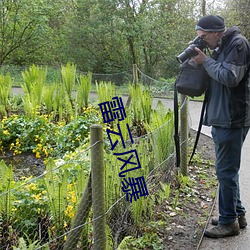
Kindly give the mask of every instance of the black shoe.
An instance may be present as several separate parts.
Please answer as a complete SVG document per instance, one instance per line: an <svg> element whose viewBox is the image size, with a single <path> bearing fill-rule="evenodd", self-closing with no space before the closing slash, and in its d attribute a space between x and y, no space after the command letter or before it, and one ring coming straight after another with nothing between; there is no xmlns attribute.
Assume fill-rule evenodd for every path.
<svg viewBox="0 0 250 250"><path fill-rule="evenodd" d="M238 221L240 229L244 229L247 225L247 223L246 219L245 214L238 216ZM211 224L217 226L218 224L218 219L216 218L212 218L211 220Z"/></svg>
<svg viewBox="0 0 250 250"><path fill-rule="evenodd" d="M221 238L230 236L234 236L239 235L240 231L238 230L240 230L238 222L235 222L231 224L222 225L224 224L218 224L218 225L211 228L205 230L204 235L210 238Z"/></svg>

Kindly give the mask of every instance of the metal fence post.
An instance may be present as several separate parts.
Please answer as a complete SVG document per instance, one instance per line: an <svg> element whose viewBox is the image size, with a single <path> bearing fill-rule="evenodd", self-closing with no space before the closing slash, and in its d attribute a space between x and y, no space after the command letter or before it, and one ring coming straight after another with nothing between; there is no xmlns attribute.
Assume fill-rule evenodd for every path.
<svg viewBox="0 0 250 250"><path fill-rule="evenodd" d="M91 142L91 153L92 187L92 194L93 216L93 221L94 241L93 250L106 250L106 228L105 205L105 197L104 174L104 156L103 137L103 133L102 126L97 124L91 126L90 130Z"/></svg>
<svg viewBox="0 0 250 250"><path fill-rule="evenodd" d="M181 100L180 119L180 146L181 144L180 151L181 158L180 160L180 164L181 174L185 176L187 176L188 172L188 97L185 95L180 94Z"/></svg>

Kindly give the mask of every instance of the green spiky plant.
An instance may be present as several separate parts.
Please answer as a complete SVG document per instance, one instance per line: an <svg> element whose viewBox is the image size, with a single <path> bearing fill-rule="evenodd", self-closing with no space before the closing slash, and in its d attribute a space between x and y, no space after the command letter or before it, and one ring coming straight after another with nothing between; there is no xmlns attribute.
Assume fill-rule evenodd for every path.
<svg viewBox="0 0 250 250"><path fill-rule="evenodd" d="M45 85L47 73L47 68L42 68L35 65L32 65L29 69L22 72L24 82L20 84L24 92L23 103L24 101L24 110L26 114L30 117L34 118L36 116L37 112L39 112L42 100L44 87Z"/></svg>
<svg viewBox="0 0 250 250"><path fill-rule="evenodd" d="M130 200L131 196L129 194L127 197L122 188L123 188L122 184L123 178L118 176L121 171L121 161L117 159L117 156L110 154L106 155L106 161L107 167L105 167L106 189L106 199L107 209L116 201L120 198L123 197L123 198L117 207L112 211L111 218L116 217L123 211L124 212L121 221L123 220L132 219L134 223L134 226L138 226L142 223L145 218L150 216L152 212L153 203L149 196L140 196L139 199L133 197L131 201ZM132 150L136 150L138 155L141 168L135 170L129 171L125 173L126 178L128 181L128 177L135 179L135 178L144 177L145 182L149 173L149 166L152 159L147 139L134 140L134 144L131 144L126 126L123 125L129 124L130 118L128 118L121 122L120 123L121 130L125 141L126 141L126 149L120 144L112 151L115 153L123 153ZM123 170L127 170L131 169L131 165L127 164ZM117 237L114 237L115 245L117 244ZM128 225L132 222L127 221ZM132 161L136 161L134 157ZM129 156L124 156L124 158L129 157ZM127 198L129 199L127 202Z"/></svg>
<svg viewBox="0 0 250 250"><path fill-rule="evenodd" d="M71 102L72 103L73 103L72 98L72 93L74 89L76 80L76 65L75 65L71 63L67 63L66 66L61 66L61 73L62 85L65 90L68 97Z"/></svg>
<svg viewBox="0 0 250 250"><path fill-rule="evenodd" d="M87 75L80 75L78 79L79 84L77 88L77 92L76 101L78 109L79 114L80 112L83 108L87 108L88 106L90 92L91 88L92 79L92 75L89 71Z"/></svg>
<svg viewBox="0 0 250 250"><path fill-rule="evenodd" d="M9 222L11 215L12 208L13 204L13 194L9 191L13 188L14 184L13 170L11 165L7 166L6 165L3 160L1 161L0 162L0 213L5 215L6 221Z"/></svg>
<svg viewBox="0 0 250 250"><path fill-rule="evenodd" d="M152 103L153 99L152 94L150 90L147 89L142 92L141 101L143 113L143 116L144 122L149 123L150 123L152 108Z"/></svg>
<svg viewBox="0 0 250 250"><path fill-rule="evenodd" d="M163 201L168 200L171 192L171 182L167 183L164 183L160 182L160 188L158 192L157 191L156 196L157 198L159 203L162 204Z"/></svg>
<svg viewBox="0 0 250 250"><path fill-rule="evenodd" d="M44 177L44 182L48 196L50 210L56 227L57 233L59 236L62 232L64 220L64 211L66 210L67 204L67 197L68 177L65 171L63 174L58 170L55 170L56 166L53 160L51 159L50 158L46 165L46 169L47 173L45 179Z"/></svg>
<svg viewBox="0 0 250 250"><path fill-rule="evenodd" d="M74 216L83 191L86 188L89 176L89 162L84 156L81 162L72 164L72 161L67 161L60 165L56 165L53 159L49 159L46 165L46 174L43 179L46 189L49 202L49 208L53 222L56 231L52 232L58 236L64 233L67 228L65 226L66 224L68 228L72 222ZM59 242L60 245L63 242Z"/></svg>
<svg viewBox="0 0 250 250"><path fill-rule="evenodd" d="M52 84L54 85L46 86L46 89L45 87L44 92L43 101L46 109L46 113L49 114L53 111L53 106L55 90L56 84Z"/></svg>
<svg viewBox="0 0 250 250"><path fill-rule="evenodd" d="M131 106L130 108L132 112L133 116L134 124L137 128L138 133L139 135L143 135L145 133L144 128L142 125L144 123L150 123L151 116L152 110L152 101L153 99L150 90L146 89L143 88L145 87L141 84L136 84L138 85L129 85L129 90L131 98Z"/></svg>
<svg viewBox="0 0 250 250"><path fill-rule="evenodd" d="M173 118L173 112L169 111L167 111L161 101L159 101L156 108L152 113L151 118L151 123L149 124L145 124L146 130L147 128L148 133L152 132L151 136L152 140L151 146L152 145L153 145L154 153L158 163L162 162L167 159L167 158L173 151L174 144L172 136L173 134L174 125Z"/></svg>
<svg viewBox="0 0 250 250"><path fill-rule="evenodd" d="M9 99L8 99L10 95L11 91L12 84L12 80L10 74L8 73L5 75L0 75L0 115L7 116L9 108Z"/></svg>
<svg viewBox="0 0 250 250"><path fill-rule="evenodd" d="M105 82L101 81L100 83L96 82L96 87L99 103L107 102L112 100L112 98L116 96L116 93L115 84L114 84L111 82Z"/></svg>
<svg viewBox="0 0 250 250"><path fill-rule="evenodd" d="M67 122L71 121L74 116L73 107L69 97L66 93L64 88L61 84L57 83L55 83L55 88L53 100L53 106L54 118L57 122L58 121L66 120Z"/></svg>
<svg viewBox="0 0 250 250"><path fill-rule="evenodd" d="M6 240L7 238L10 243L13 239L15 234L12 225L12 211L14 199L13 191L12 193L11 191L14 186L14 180L12 167L11 165L7 166L4 162L4 160L0 161L0 237L0 245L6 246Z"/></svg>
<svg viewBox="0 0 250 250"><path fill-rule="evenodd" d="M141 103L141 98L142 94L141 85L139 84L135 85L135 86L130 84L129 87L129 91L131 98L131 109L133 113L133 117L135 125L136 124L140 124L143 119L143 113Z"/></svg>

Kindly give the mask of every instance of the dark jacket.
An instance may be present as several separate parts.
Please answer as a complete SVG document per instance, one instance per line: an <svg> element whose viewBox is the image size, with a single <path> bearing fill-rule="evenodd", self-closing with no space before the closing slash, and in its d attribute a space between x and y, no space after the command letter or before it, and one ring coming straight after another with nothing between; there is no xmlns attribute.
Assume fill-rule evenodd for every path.
<svg viewBox="0 0 250 250"><path fill-rule="evenodd" d="M204 125L213 126L217 126L225 128L238 128L248 126L250 126L250 77L249 73L250 57L250 47L248 41L240 34L240 30L236 27L233 27L225 32L218 50L214 50L212 57L207 57L203 64L205 69L211 78L208 95L208 100L205 117L204 118Z"/></svg>

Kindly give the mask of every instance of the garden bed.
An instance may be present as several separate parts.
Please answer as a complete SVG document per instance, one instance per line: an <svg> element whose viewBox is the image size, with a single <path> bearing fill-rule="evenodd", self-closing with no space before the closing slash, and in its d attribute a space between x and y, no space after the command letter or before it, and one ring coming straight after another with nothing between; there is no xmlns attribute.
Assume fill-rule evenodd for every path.
<svg viewBox="0 0 250 250"><path fill-rule="evenodd" d="M40 86L29 80L35 71L38 79L44 79L44 71L35 67L30 68L30 72L25 71L24 97L15 96L3 105L0 135L0 148L6 163L13 165L13 169L2 162L1 174L2 182L0 201L1 214L0 222L1 246L20 246L24 243L29 247L48 246L52 249L60 249L68 238L73 219L78 211L78 205L88 180L90 168L90 140L89 131L92 124L101 123L104 117L97 105L89 105L89 99L91 76L80 76L76 91L81 98L73 97L72 92L75 82L75 65L68 65L62 72L62 82L49 87L42 81ZM120 123L121 134L126 140L130 138L126 144L127 153L138 152L141 167L134 169L127 165L126 178L141 179L146 178L148 193L140 192L140 200L133 192L128 194L129 189L121 185L120 170L124 167L114 155L121 155L125 147L121 143L112 151L106 134L105 138L105 184L108 231L107 249L145 249L182 249L188 245L192 250L198 245L216 193L216 181L213 164L211 164L213 148L210 137L201 136L198 153L189 169L188 176L182 176L174 165L173 114L162 102L158 102L154 110L152 110L152 94L141 85L129 86L132 102L127 111L127 119ZM116 97L115 87L109 83L101 83L97 86L98 102L102 104ZM93 242L93 221L90 213L88 226L83 237L76 240L78 249L91 249ZM116 130L116 122L111 119L110 124L104 124L104 129ZM10 89L11 84L10 77L6 76L6 86ZM131 128L132 140L126 124ZM6 99L10 96L6 90ZM12 152L11 156L4 152Z"/></svg>
<svg viewBox="0 0 250 250"><path fill-rule="evenodd" d="M126 247L130 249L150 249L154 250L161 249L177 250L182 249L198 249L211 209L212 209L217 189L217 183L213 164L214 158L214 151L212 139L204 135L201 135L197 150L197 154L194 158L194 163L189 166L188 178L181 177L177 177L176 169L173 171L171 183L171 191L168 198L163 200L163 202L154 205L154 213L149 221L141 224L140 228L133 228L133 222L130 221L131 224L127 231L127 234L123 240L130 239L130 243L126 243ZM43 173L45 168L42 159L37 159L34 154L29 154L25 153L20 155L5 157L5 163L13 165L13 169L16 177L27 176L31 174L35 176ZM194 132L191 130L191 137L194 138ZM122 250L127 248L122 248L122 243L118 249Z"/></svg>

